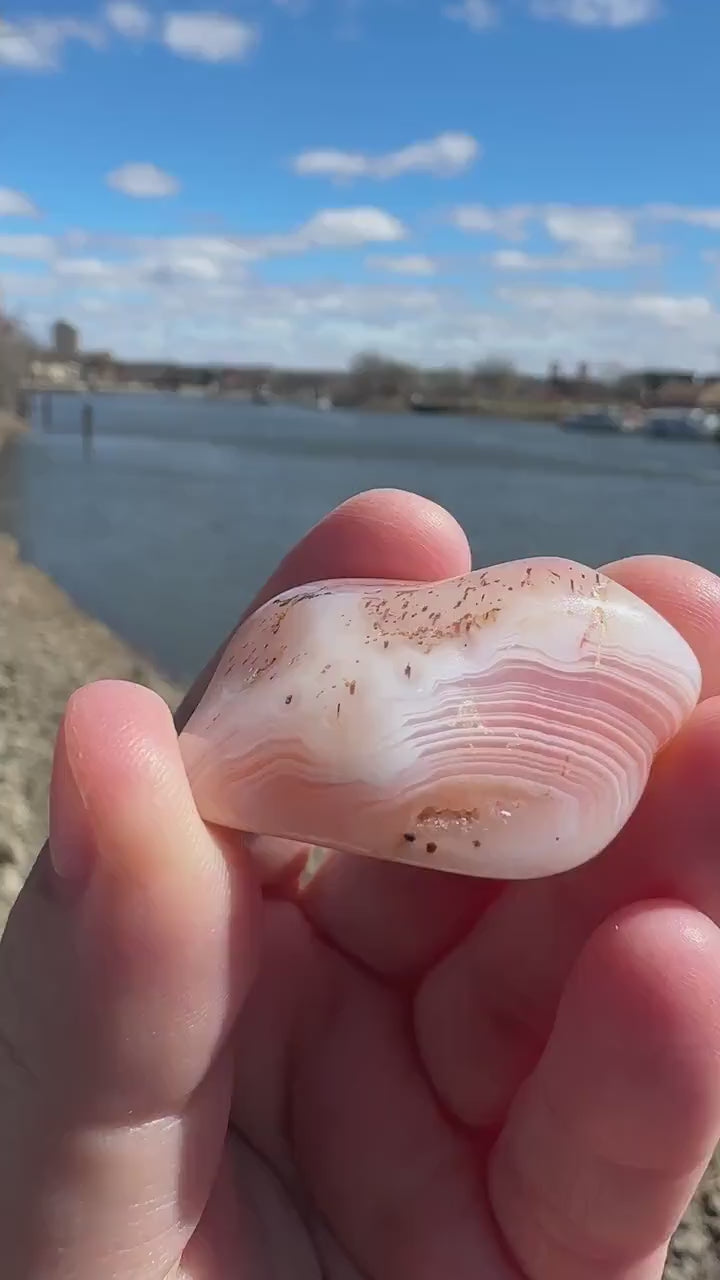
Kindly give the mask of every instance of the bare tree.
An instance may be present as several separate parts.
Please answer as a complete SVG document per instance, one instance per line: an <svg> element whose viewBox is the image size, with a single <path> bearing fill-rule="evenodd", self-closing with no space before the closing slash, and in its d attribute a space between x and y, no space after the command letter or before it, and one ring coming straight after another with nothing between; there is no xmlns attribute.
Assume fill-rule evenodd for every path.
<svg viewBox="0 0 720 1280"><path fill-rule="evenodd" d="M409 366L372 353L367 353L359 356L353 361L345 383L344 399L347 404L366 404L374 402L404 401L418 386L419 376L417 370Z"/></svg>
<svg viewBox="0 0 720 1280"><path fill-rule="evenodd" d="M33 351L32 341L17 322L0 311L0 409L15 410L18 403L21 384L29 369Z"/></svg>
<svg viewBox="0 0 720 1280"><path fill-rule="evenodd" d="M514 365L511 361L504 358L491 356L475 365L472 374L472 379L476 393L492 396L510 396L517 392L520 378Z"/></svg>
<svg viewBox="0 0 720 1280"><path fill-rule="evenodd" d="M467 371L447 366L429 369L422 374L422 390L428 399L441 401L450 404L457 404L467 396L470 388L470 381Z"/></svg>

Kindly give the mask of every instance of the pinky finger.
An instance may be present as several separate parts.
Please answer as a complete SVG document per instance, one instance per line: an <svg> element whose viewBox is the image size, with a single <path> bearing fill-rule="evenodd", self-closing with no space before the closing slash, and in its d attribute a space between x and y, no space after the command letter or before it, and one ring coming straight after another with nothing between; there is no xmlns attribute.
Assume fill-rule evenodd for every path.
<svg viewBox="0 0 720 1280"><path fill-rule="evenodd" d="M568 982L547 1051L515 1101L493 1155L490 1172L490 1193L497 1221L514 1256L530 1280L660 1280L669 1240L694 1192L720 1134L720 930L701 913L677 903L651 902L636 905L601 925L584 949Z"/></svg>

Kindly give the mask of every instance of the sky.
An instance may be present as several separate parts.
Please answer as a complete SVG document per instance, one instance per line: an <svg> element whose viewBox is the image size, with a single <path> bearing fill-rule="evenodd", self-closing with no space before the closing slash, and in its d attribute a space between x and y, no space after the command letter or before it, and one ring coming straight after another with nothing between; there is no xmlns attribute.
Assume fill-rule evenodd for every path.
<svg viewBox="0 0 720 1280"><path fill-rule="evenodd" d="M471 364L502 356L533 372L587 361L597 372L659 365L720 372L720 171L718 167L720 0L210 0L166 0L36 0L9 0L0 19L0 299L41 340L59 315L79 326L84 348L110 350L117 356L205 363L340 367L367 350L426 366Z"/></svg>

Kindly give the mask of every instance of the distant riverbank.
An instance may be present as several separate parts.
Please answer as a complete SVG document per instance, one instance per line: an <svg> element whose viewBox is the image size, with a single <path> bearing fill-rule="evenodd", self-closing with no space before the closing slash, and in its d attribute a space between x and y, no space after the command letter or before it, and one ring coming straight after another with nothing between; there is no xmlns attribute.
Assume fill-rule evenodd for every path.
<svg viewBox="0 0 720 1280"><path fill-rule="evenodd" d="M375 415L384 414L442 413L451 416L542 423L559 423L578 403L567 399L531 396L468 398L447 401L430 396L420 397L416 404L405 394L370 395L361 400L346 397L341 393L324 401L324 411L331 408ZM27 388L29 393L39 397L48 395L89 396L176 396L181 399L213 403L234 403L244 405L273 405L323 412L314 397L269 392L265 399L257 399L248 391L210 390L196 386L183 386L176 388L160 388L145 384L95 383L91 386L80 383L69 383L61 388L38 381Z"/></svg>
<svg viewBox="0 0 720 1280"><path fill-rule="evenodd" d="M341 409L347 407L363 413L424 414L444 414L448 416L532 423L540 425L559 424L573 408L573 402L535 398L489 398L455 403L435 402L430 398L413 405L401 397L372 399L361 404L345 406L341 401L336 402L336 407Z"/></svg>

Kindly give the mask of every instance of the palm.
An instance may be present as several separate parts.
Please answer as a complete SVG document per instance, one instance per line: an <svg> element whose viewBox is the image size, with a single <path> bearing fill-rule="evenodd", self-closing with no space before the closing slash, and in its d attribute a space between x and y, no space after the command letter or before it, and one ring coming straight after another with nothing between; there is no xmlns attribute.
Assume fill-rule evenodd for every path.
<svg viewBox="0 0 720 1280"><path fill-rule="evenodd" d="M686 820L664 777L652 786L637 819L604 858L563 881L495 888L440 874L334 856L303 893L264 902L262 968L233 1035L234 1075L231 1126L221 1173L207 1213L185 1257L191 1280L194 1256L205 1256L210 1238L222 1280L231 1254L238 1275L344 1280L435 1280L440 1275L497 1280L595 1280L597 1247L603 1247L609 1275L630 1275L623 1254L642 1260L632 1275L653 1280L660 1275L666 1232L673 1228L655 1194L634 1204L633 1223L612 1240L601 1216L596 1228L572 1207L572 1192L584 1183L576 1168L582 1155L592 1168L584 1189L605 1200L624 1194L622 1150L606 1169L607 1152L591 1150L601 1127L588 1107L589 1132L583 1133L584 1095L592 1096L608 1064L577 1051L571 1025L595 984L600 1007L616 1001L617 1029L635 1035L662 1086L666 1069L679 1066L673 1043L665 1064L657 1039L682 1035L684 967L679 964L669 916L661 929L646 973L622 972L609 933L567 996L564 1075L576 1068L578 1086L563 1120L578 1127L556 1159L521 1181L512 1160L527 1093L522 1087L550 1033L558 992L551 993L543 957L556 967L554 986L564 985L565 971L605 916L623 904L647 897L648 852L656 868L675 855L666 813L676 811L679 829ZM542 915L552 900L566 913L559 933L534 938L513 928L513 917L534 916L541 933L549 922ZM501 980L493 984L490 957L503 937L523 947ZM658 963L668 1002L643 1020L637 1001L646 999ZM623 1099L603 1119L609 1146L622 1141ZM651 1159L656 1158L652 1118L645 1118L645 1139ZM663 848L651 841L660 822L667 832ZM617 970L604 985L601 970L615 959ZM215 1280L215 1272L200 1271L201 1280ZM675 1080L678 1096L687 1082Z"/></svg>
<svg viewBox="0 0 720 1280"><path fill-rule="evenodd" d="M486 1204L485 1169L488 1141L442 1110L412 1031L414 991L372 975L322 940L295 905L270 901L265 908L266 961L234 1034L235 1076L231 1132L210 1209L185 1257L191 1276L194 1256L206 1256L210 1237L213 1254L224 1262L206 1280L231 1274L273 1277L353 1279L433 1280L440 1275L505 1280L520 1275L508 1263ZM244 1226L250 1208L259 1227L248 1236ZM217 1213L221 1200L227 1208L233 1199L241 1201L232 1213ZM233 1269L226 1266L234 1249Z"/></svg>

